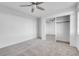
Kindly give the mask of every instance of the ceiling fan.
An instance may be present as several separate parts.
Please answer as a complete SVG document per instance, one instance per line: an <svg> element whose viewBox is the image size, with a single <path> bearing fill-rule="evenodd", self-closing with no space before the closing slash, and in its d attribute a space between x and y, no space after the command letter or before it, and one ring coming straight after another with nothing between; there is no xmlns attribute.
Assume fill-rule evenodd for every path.
<svg viewBox="0 0 79 59"><path fill-rule="evenodd" d="M45 9L39 6L41 4L45 2L30 2L30 4L29 5L25 4L26 5L20 5L20 7L28 7L32 6L31 12L33 13L35 9L36 8L41 10L44 11Z"/></svg>

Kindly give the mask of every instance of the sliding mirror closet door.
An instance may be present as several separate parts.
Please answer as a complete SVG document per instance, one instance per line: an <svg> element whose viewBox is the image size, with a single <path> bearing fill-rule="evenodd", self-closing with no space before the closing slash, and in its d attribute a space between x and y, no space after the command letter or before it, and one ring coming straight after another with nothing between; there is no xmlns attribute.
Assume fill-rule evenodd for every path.
<svg viewBox="0 0 79 59"><path fill-rule="evenodd" d="M56 26L55 24L56 28L55 30L57 31L55 31L56 33L56 40L65 42L69 42L70 34L70 16L68 14L67 16L57 17L56 20Z"/></svg>

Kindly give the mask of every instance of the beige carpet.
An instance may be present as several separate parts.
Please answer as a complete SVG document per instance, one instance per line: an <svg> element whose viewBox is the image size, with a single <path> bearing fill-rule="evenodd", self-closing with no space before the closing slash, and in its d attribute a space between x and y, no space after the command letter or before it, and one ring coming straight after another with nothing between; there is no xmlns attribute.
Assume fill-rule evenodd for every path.
<svg viewBox="0 0 79 59"><path fill-rule="evenodd" d="M31 40L18 44L4 48L0 49L0 55L3 56L78 56L79 54L79 53L76 48L70 47L69 44L59 42L55 42L55 38L52 36L47 36L47 40L45 40L35 39Z"/></svg>

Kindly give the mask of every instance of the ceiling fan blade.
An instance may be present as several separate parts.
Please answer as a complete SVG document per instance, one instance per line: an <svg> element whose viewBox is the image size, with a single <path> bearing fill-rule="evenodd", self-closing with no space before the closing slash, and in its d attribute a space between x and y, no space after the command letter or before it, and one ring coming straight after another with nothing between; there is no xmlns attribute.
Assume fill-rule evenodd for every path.
<svg viewBox="0 0 79 59"><path fill-rule="evenodd" d="M37 5L44 3L45 2L36 2L36 6Z"/></svg>
<svg viewBox="0 0 79 59"><path fill-rule="evenodd" d="M31 2L32 5L36 4L36 2Z"/></svg>
<svg viewBox="0 0 79 59"><path fill-rule="evenodd" d="M31 12L33 13L34 12L34 8L32 8Z"/></svg>
<svg viewBox="0 0 79 59"><path fill-rule="evenodd" d="M31 6L33 5L20 5L20 7L26 7Z"/></svg>
<svg viewBox="0 0 79 59"><path fill-rule="evenodd" d="M35 7L41 10L46 10L44 8L37 6Z"/></svg>

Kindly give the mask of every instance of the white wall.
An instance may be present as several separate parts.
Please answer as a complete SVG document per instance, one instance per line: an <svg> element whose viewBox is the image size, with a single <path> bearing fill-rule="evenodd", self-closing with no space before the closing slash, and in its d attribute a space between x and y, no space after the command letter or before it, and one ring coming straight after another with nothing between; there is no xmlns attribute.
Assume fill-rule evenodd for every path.
<svg viewBox="0 0 79 59"><path fill-rule="evenodd" d="M77 20L78 18L77 22L78 20L77 25L77 33L79 36L79 11L78 13L78 17Z"/></svg>
<svg viewBox="0 0 79 59"><path fill-rule="evenodd" d="M54 21L50 23L46 23L46 34L55 35L55 21Z"/></svg>
<svg viewBox="0 0 79 59"><path fill-rule="evenodd" d="M41 18L39 16L37 19L37 38L41 39Z"/></svg>
<svg viewBox="0 0 79 59"><path fill-rule="evenodd" d="M37 35L36 30L36 19L29 18L25 17L27 18L23 18L18 16L11 15L6 13L0 13L0 48L10 45L18 43L24 41L31 39L36 38L36 33Z"/></svg>
<svg viewBox="0 0 79 59"><path fill-rule="evenodd" d="M77 22L77 15L75 11L73 11L70 17L70 46L76 47L76 42L77 42L76 38L77 40L77 34L76 36L77 32L77 24L76 26Z"/></svg>
<svg viewBox="0 0 79 59"><path fill-rule="evenodd" d="M40 17L38 18L37 19L37 36L39 39L46 40L46 19Z"/></svg>
<svg viewBox="0 0 79 59"><path fill-rule="evenodd" d="M40 20L40 36L42 40L46 40L46 19L42 18Z"/></svg>
<svg viewBox="0 0 79 59"><path fill-rule="evenodd" d="M78 20L77 25L77 47L79 51L79 11L78 13L77 17L78 15L77 22Z"/></svg>

